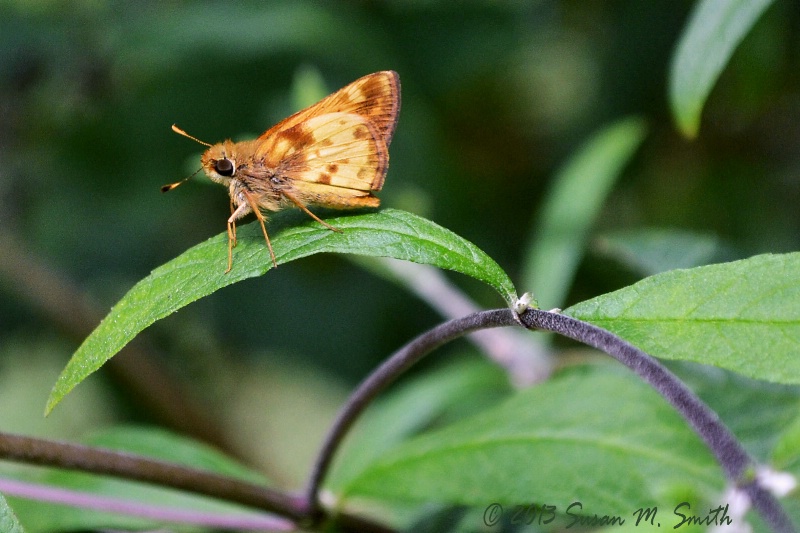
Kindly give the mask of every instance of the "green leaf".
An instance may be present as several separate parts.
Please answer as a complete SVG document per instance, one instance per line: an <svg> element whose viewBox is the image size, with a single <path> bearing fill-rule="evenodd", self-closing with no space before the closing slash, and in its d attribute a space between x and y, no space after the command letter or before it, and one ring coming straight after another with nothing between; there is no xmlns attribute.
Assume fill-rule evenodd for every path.
<svg viewBox="0 0 800 533"><path fill-rule="evenodd" d="M252 223L238 229L232 271L226 274L227 256L227 235L223 233L192 248L180 256L156 269L147 277L138 283L114 306L109 314L77 350L59 377L50 395L45 412L49 413L68 392L120 350L141 331L156 321L199 299L235 282L262 275L273 267L258 223ZM343 231L334 233L313 220L279 231L271 238L277 262L281 264L317 253L332 252L388 257L423 263L469 275L494 287L510 305L516 298L514 287L507 275L493 260L470 242L432 222L407 212L387 208L382 212L329 219L330 223Z"/></svg>
<svg viewBox="0 0 800 533"><path fill-rule="evenodd" d="M4 497L0 493L0 531L7 533L24 533L24 531L16 516L8 504Z"/></svg>
<svg viewBox="0 0 800 533"><path fill-rule="evenodd" d="M613 332L656 357L692 361L726 368L749 377L782 383L796 384L800 382L800 252L782 255L761 255L740 261L667 272L647 278L631 286L578 304L564 311L568 315L594 324Z"/></svg>
<svg viewBox="0 0 800 533"><path fill-rule="evenodd" d="M567 291L583 254L589 233L607 196L621 171L646 136L645 122L638 118L632 117L618 121L595 134L559 172L543 206L533 231L534 238L528 247L523 269L523 286L526 291L533 289L534 295L542 308L563 306Z"/></svg>
<svg viewBox="0 0 800 533"><path fill-rule="evenodd" d="M705 265L720 260L724 252L722 244L717 236L673 229L645 228L604 234L596 239L593 246L595 252L615 259L640 275L647 276L670 270L681 268L690 268Z"/></svg>
<svg viewBox="0 0 800 533"><path fill-rule="evenodd" d="M773 0L702 0L695 8L690 21L678 45L671 65L669 94L672 111L679 129L689 139L697 136L702 108L714 84L736 48Z"/></svg>
<svg viewBox="0 0 800 533"><path fill-rule="evenodd" d="M570 370L544 383L521 392L496 407L448 428L413 439L386 454L347 486L338 496L341 501L361 498L484 506L496 501L503 505L543 503L557 506L559 512L578 499L588 513L629 514L641 506L667 506L672 495L688 491L712 491L723 486L722 475L710 453L674 410L655 392L628 373L606 364Z"/></svg>

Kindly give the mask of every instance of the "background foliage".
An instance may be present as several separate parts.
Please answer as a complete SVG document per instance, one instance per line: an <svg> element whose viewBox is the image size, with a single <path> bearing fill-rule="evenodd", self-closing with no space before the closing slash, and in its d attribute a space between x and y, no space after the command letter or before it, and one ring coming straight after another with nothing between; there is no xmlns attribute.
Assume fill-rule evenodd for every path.
<svg viewBox="0 0 800 533"><path fill-rule="evenodd" d="M302 81L319 74L330 92L370 71L397 69L403 86L403 103L382 204L415 212L476 243L517 280L530 281L525 262L543 199L557 171L596 131L624 117L640 116L649 134L604 204L574 285L559 308L623 286L657 270L800 248L800 100L798 16L790 1L776 0L742 42L711 92L695 141L680 137L670 113L667 75L692 3L670 1L564 2L178 2L79 1L0 2L0 353L0 429L73 438L118 421L163 424L170 418L130 388L130 375L151 376L130 353L118 356L128 370L111 368L90 379L45 422L40 416L50 385L80 341L98 322L74 310L85 300L105 311L148 272L194 245L223 231L229 207L225 190L199 178L165 196L158 187L196 171L201 148L169 131L173 122L206 141L252 138L300 106ZM138 344L156 363L166 391L179 387L225 437L201 423L193 429L261 465L271 478L292 487L304 477L320 436L348 388L400 344L441 319L414 296L335 255L318 255L225 289L156 324ZM491 290L454 273L451 277L484 307L504 304ZM795 390L787 387L752 396L764 406L795 405ZM290 225L305 219L302 212L274 215L274 223ZM726 420L736 428L749 426L741 410ZM755 436L750 448L763 453L769 447ZM685 376L698 376L704 369L681 365ZM449 354L462 356L469 348L456 344Z"/></svg>

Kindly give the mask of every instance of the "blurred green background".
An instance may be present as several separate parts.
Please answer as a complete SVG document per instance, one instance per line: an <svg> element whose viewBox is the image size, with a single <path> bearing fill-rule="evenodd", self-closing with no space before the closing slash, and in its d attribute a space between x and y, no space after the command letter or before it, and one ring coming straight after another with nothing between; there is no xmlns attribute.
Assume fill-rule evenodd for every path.
<svg viewBox="0 0 800 533"><path fill-rule="evenodd" d="M710 241L709 261L799 249L800 243L800 13L790 1L777 0L742 43L710 96L697 141L685 141L675 130L666 100L669 63L693 2L672 0L562 1L137 2L1 0L0 5L0 421L0 429L73 438L116 421L176 425L130 382L138 378L179 390L188 405L177 413L200 412L192 431L266 465L272 476L295 485L303 475L328 421L350 387L398 346L442 319L411 294L334 255L313 256L220 291L149 328L139 348L158 368L148 370L126 352L118 357L127 369L99 373L80 386L48 420L40 418L49 388L79 342L117 300L152 269L224 229L229 210L226 190L201 177L165 196L158 189L197 170L202 147L169 131L173 122L206 142L254 137L297 109L299 80L318 74L329 93L369 72L391 68L401 74L402 107L381 205L416 211L468 239L487 252L518 282L542 197L558 169L596 130L634 114L645 118L650 133L605 205L591 246L565 306L634 282L639 276L608 243L607 234L644 228L679 229ZM456 275L450 277L482 306L495 307L504 303L489 289ZM301 212L283 212L272 217L283 224L305 219ZM83 312L86 301L100 314Z"/></svg>

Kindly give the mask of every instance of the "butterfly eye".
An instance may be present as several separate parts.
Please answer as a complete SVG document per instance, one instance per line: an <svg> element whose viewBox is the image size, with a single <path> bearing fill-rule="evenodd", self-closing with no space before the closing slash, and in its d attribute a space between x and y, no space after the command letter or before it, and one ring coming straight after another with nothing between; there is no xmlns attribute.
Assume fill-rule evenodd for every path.
<svg viewBox="0 0 800 533"><path fill-rule="evenodd" d="M234 166L231 160L224 158L215 162L215 169L218 174L222 176L232 176L234 173Z"/></svg>

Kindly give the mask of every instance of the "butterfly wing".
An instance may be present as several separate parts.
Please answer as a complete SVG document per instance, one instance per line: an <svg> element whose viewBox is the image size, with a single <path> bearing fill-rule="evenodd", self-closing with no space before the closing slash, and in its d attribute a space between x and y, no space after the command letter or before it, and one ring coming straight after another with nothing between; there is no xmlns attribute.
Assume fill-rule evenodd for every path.
<svg viewBox="0 0 800 533"><path fill-rule="evenodd" d="M378 205L380 200L369 192L381 190L388 167L388 145L394 133L400 104L398 75L392 71L382 71L359 79L308 108L304 109L275 125L253 142L256 147L254 157L281 184L274 187L288 200L305 205L313 204L339 208L347 208Z"/></svg>
<svg viewBox="0 0 800 533"><path fill-rule="evenodd" d="M306 121L312 117L332 113L346 113L359 115L372 124L377 134L388 147L392 139L397 122L400 106L400 85L398 73L392 71L381 71L362 77L313 105L294 114L275 125L258 138L263 140Z"/></svg>
<svg viewBox="0 0 800 533"><path fill-rule="evenodd" d="M318 116L314 116L290 128L278 132L260 145L258 157L263 158L266 167L275 169L274 174L294 183L295 188L302 190L304 183L311 183L359 191L380 190L388 167L388 149L371 122L356 114L344 113L330 113Z"/></svg>

